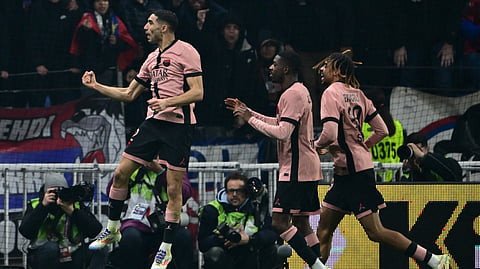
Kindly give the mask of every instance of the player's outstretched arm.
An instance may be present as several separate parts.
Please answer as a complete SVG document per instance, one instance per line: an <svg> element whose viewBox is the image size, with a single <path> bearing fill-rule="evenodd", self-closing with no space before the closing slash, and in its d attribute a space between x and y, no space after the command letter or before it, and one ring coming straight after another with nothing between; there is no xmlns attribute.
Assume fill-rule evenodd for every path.
<svg viewBox="0 0 480 269"><path fill-rule="evenodd" d="M100 83L96 81L96 77L94 71L86 71L82 77L82 83L87 87L96 90L102 94L117 100L126 102L130 102L137 98L145 89L145 87L137 82L136 80L132 80L128 87L120 87L108 86Z"/></svg>
<svg viewBox="0 0 480 269"><path fill-rule="evenodd" d="M235 111L239 111L243 109L248 110L249 114L254 117L260 120L269 124L276 125L278 124L276 118L263 115L263 114L259 113L248 107L247 107L245 103L236 98L232 98L229 97L224 100L224 102L227 110L232 110L235 115Z"/></svg>

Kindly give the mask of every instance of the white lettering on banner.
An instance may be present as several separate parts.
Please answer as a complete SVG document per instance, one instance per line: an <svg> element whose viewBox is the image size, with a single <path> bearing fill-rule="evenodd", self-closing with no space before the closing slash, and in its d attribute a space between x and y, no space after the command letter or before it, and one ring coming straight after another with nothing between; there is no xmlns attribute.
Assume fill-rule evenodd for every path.
<svg viewBox="0 0 480 269"><path fill-rule="evenodd" d="M4 119L5 120L0 120L0 140L6 140L7 136L9 132L9 127L12 123L12 120L8 120Z"/></svg>
<svg viewBox="0 0 480 269"><path fill-rule="evenodd" d="M6 235L7 237L8 235L8 240L7 251L5 251L5 245L4 247L5 238L5 221L3 220L1 221L0 222L0 237L2 244L0 247L0 253L2 254L9 253L14 250L16 242L15 239L16 233L17 235L17 230L14 222L10 221L8 223L8 228L10 232L10 233Z"/></svg>
<svg viewBox="0 0 480 269"><path fill-rule="evenodd" d="M25 179L28 184L25 184L25 192L23 186L23 178L24 176L22 172L8 172L8 184L7 184L10 196L11 195L29 193L37 193L42 185L43 181L40 173L26 172L25 175ZM5 184L0 184L0 195L3 195L5 192Z"/></svg>
<svg viewBox="0 0 480 269"><path fill-rule="evenodd" d="M50 115L49 117L45 117L39 118L18 120L4 119L0 119L0 140L16 141L20 142L29 139L43 138L47 138L51 137L52 133L52 124L55 119L56 115Z"/></svg>

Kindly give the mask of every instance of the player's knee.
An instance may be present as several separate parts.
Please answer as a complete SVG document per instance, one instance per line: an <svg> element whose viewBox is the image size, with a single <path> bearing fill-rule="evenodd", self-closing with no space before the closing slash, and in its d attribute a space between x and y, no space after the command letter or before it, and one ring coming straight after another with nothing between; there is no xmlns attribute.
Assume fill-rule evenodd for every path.
<svg viewBox="0 0 480 269"><path fill-rule="evenodd" d="M329 240L333 235L328 230L324 229L318 229L316 233L320 243L320 245L327 243Z"/></svg>
<svg viewBox="0 0 480 269"><path fill-rule="evenodd" d="M115 186L121 185L120 186L126 185L128 184L129 176L131 175L127 175L124 171L120 169L116 169L114 172L113 178L114 182L113 182Z"/></svg>
<svg viewBox="0 0 480 269"><path fill-rule="evenodd" d="M306 235L307 235L313 232L309 222L309 218L307 217L305 218L294 218L293 221L292 220L294 226L298 228L299 231Z"/></svg>
<svg viewBox="0 0 480 269"><path fill-rule="evenodd" d="M279 221L274 221L276 220L272 221L272 228L279 234L281 234L289 229L289 224L285 222Z"/></svg>

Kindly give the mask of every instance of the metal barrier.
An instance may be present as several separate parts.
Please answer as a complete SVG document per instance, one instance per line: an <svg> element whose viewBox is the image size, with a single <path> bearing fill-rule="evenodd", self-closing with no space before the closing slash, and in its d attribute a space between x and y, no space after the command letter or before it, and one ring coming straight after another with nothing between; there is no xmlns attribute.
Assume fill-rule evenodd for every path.
<svg viewBox="0 0 480 269"><path fill-rule="evenodd" d="M3 207L0 207L0 214L3 214L3 220L0 217L0 224L2 220L4 225L0 225L0 238L4 239L0 246L0 254L3 254L3 264L9 266L12 262L8 254L14 250L22 252L21 261L13 261L13 263L26 265L26 252L19 248L21 239L25 245L26 240L17 233L17 225L20 220L16 218L17 224L11 221L11 214L23 214L26 209L28 197L36 196L40 187L43 183L46 172L58 172L70 174L73 184L83 181L88 181L96 185L95 193L91 208L93 213L97 216L100 222L104 223L106 219L103 215L102 205L106 204L105 196L102 201L102 190L105 190L108 180L118 164L65 164L58 163L54 164L0 164L2 183L0 187L0 195L3 195ZM223 182L226 173L241 170L250 177L257 176L268 183L270 207L271 208L276 187L278 164L245 164L237 162L192 162L189 166L190 179L192 184L198 186L199 202L201 207L213 199L218 190L223 187ZM466 176L465 181L478 181L473 172L480 171L480 162L459 162ZM375 173L382 173L387 170L401 170L402 163L387 164L375 163ZM333 163L323 162L322 166L325 182L330 182L333 176ZM17 204L21 200L21 207ZM15 201L12 207L11 201Z"/></svg>

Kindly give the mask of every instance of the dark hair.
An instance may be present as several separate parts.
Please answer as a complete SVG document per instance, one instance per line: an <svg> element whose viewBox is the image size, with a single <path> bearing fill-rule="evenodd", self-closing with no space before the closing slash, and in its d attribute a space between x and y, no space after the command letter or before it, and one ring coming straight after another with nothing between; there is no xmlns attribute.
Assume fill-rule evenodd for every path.
<svg viewBox="0 0 480 269"><path fill-rule="evenodd" d="M225 178L224 184L225 190L227 187L227 185L230 180L242 180L246 186L248 182L248 178L246 176L239 172L234 172L230 174Z"/></svg>
<svg viewBox="0 0 480 269"><path fill-rule="evenodd" d="M405 138L405 144L411 143L416 144L420 144L425 147L428 146L426 136L422 134L419 132L416 132L412 133Z"/></svg>
<svg viewBox="0 0 480 269"><path fill-rule="evenodd" d="M264 39L260 44L259 48L270 46L276 47L275 48L277 54L283 51L283 44L279 41L275 39Z"/></svg>
<svg viewBox="0 0 480 269"><path fill-rule="evenodd" d="M240 29L243 29L244 26L242 21L240 17L233 13L226 13L221 19L219 24L220 30L223 30L226 25L231 24L237 25Z"/></svg>
<svg viewBox="0 0 480 269"><path fill-rule="evenodd" d="M174 33L177 28L178 24L178 19L175 13L171 11L167 10L155 10L157 11L153 11L153 14L158 17L156 18L160 21L166 22L170 27L170 28Z"/></svg>
<svg viewBox="0 0 480 269"><path fill-rule="evenodd" d="M339 70L340 74L343 78L342 82L343 82L355 88L359 88L360 85L356 77L354 72L355 64L349 56L345 53L332 53L326 58L325 62L331 62L334 70Z"/></svg>
<svg viewBox="0 0 480 269"><path fill-rule="evenodd" d="M300 71L301 66L301 62L300 57L297 53L292 50L284 50L278 54L289 68L291 73L295 75L298 75Z"/></svg>

